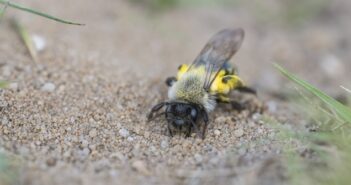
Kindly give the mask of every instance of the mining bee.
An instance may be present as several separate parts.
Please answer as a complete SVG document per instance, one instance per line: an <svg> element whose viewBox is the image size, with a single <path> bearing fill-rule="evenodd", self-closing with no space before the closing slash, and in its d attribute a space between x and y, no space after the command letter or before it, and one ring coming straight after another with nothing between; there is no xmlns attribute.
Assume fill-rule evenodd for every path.
<svg viewBox="0 0 351 185"><path fill-rule="evenodd" d="M191 65L189 66L185 64L180 65L176 77L168 77L165 83L169 86L168 95L169 100L158 104L153 107L148 115L148 120L164 115L168 123L168 131L173 137L172 126L178 129L187 128L186 136L188 137L193 129L200 135L200 121L203 121L202 137L203 139L209 122L208 113L214 110L217 103L232 103L233 107L237 109L242 109L239 103L232 101L229 97L229 93L234 90L238 90L243 92L247 92L255 94L255 90L245 86L242 80L238 77L235 69L229 62L230 58L239 50L244 38L244 30L240 28L238 29L225 29L220 31L211 38ZM164 107L164 111L155 115L153 115Z"/></svg>

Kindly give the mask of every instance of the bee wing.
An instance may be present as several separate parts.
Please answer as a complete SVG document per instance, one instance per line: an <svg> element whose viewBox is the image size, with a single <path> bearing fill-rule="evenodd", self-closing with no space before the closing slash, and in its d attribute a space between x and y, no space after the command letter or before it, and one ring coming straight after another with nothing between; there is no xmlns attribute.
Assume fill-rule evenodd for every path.
<svg viewBox="0 0 351 185"><path fill-rule="evenodd" d="M244 38L244 30L240 28L236 29L225 29L220 31L211 38L202 50L190 67L188 71L192 69L192 68L196 68L200 66L205 66L206 71L205 75L204 89L209 90L214 80L217 76L219 72L223 67L239 49L241 45Z"/></svg>

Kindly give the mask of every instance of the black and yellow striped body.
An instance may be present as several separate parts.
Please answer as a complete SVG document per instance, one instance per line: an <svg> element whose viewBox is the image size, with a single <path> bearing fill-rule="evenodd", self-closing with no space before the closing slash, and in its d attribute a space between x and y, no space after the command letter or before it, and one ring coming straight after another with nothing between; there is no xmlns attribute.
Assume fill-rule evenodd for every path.
<svg viewBox="0 0 351 185"><path fill-rule="evenodd" d="M228 96L228 93L232 90L238 87L240 87L244 85L241 79L237 76L236 71L234 67L228 63L226 63L220 71L214 80L210 88L209 94L216 96L217 100L217 101L226 103L230 102L230 100ZM200 66L196 68L191 68L189 72L189 67L187 64L183 64L179 66L178 71L176 78L177 82L178 81L183 77L185 73L193 73L191 72L201 73L203 77L204 75L205 77L205 68L204 66Z"/></svg>

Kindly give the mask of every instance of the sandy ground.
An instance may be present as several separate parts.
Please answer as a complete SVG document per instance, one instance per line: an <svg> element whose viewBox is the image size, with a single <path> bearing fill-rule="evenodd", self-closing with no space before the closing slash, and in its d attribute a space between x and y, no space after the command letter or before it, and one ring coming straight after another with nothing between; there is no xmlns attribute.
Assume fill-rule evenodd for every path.
<svg viewBox="0 0 351 185"><path fill-rule="evenodd" d="M351 15L343 11L350 3L336 1L326 8L325 12L310 23L300 26L262 22L252 8L232 6L228 7L216 6L184 7L154 14L139 5L121 1L58 1L51 0L47 1L32 0L17 2L88 24L83 27L63 25L11 9L7 13L1 24L0 35L0 79L10 82L9 87L0 91L0 150L20 161L20 172L17 181L22 184L201 184L282 184L286 179L279 157L282 149L275 131L266 123L265 118L274 118L293 127L304 127L303 123L281 98L292 90L272 67L271 62L278 62L334 96L341 95L339 85L351 86L347 75L351 66L350 61L351 23L344 18ZM165 121L161 119L147 123L146 115L151 106L166 99L167 89L164 83L165 78L175 73L178 65L182 63L191 63L211 35L225 27L243 27L247 33L244 44L233 60L238 67L242 78L258 90L258 97L247 97L252 109L238 113L227 106L221 106L209 116L211 121L205 141L198 138L194 134L190 139L178 134L172 138L167 133ZM8 24L8 18L16 16L30 32L45 38L46 48L39 53L39 63L32 61L18 36Z"/></svg>

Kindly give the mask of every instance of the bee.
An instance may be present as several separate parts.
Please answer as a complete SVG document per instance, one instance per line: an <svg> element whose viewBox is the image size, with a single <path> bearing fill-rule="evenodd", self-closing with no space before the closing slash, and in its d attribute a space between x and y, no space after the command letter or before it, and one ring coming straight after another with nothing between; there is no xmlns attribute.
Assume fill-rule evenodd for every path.
<svg viewBox="0 0 351 185"><path fill-rule="evenodd" d="M179 129L186 128L186 136L189 137L193 129L204 138L209 122L208 114L213 111L218 103L232 103L233 107L237 109L242 109L242 106L229 98L229 93L234 90L256 94L256 91L244 85L243 81L238 77L235 68L228 62L239 49L244 39L244 30L240 28L237 29L225 29L220 31L211 38L191 65L183 64L178 67L178 72L175 77L171 77L167 78L166 83L169 87L168 92L168 101L161 102L153 107L148 115L148 121L160 116L165 116L169 133L173 137L172 127ZM201 120L204 123L202 133L200 133ZM157 114L163 107L165 107L164 111Z"/></svg>

